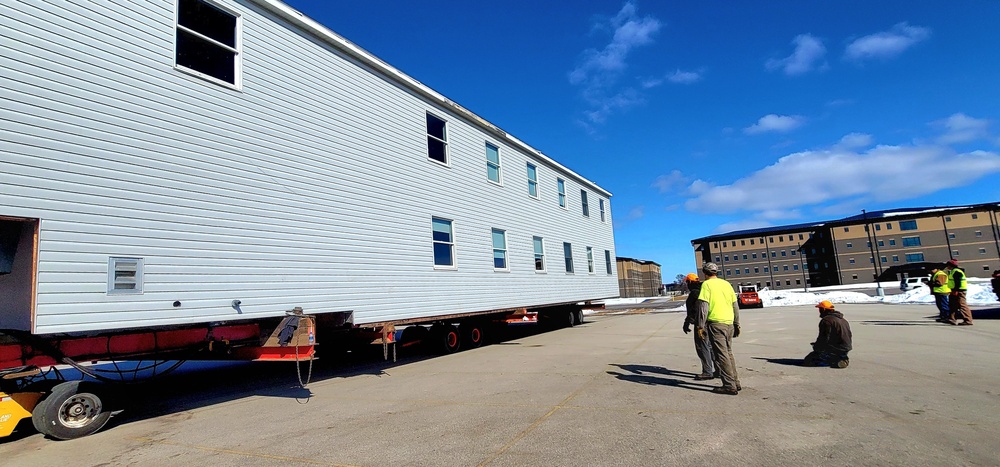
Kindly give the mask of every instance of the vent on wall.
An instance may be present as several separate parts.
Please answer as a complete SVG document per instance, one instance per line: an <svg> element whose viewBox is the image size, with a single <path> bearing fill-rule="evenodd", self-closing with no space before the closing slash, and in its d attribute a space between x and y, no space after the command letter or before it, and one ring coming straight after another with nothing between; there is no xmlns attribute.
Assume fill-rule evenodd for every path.
<svg viewBox="0 0 1000 467"><path fill-rule="evenodd" d="M108 294L141 294L143 287L143 262L142 258L109 257Z"/></svg>

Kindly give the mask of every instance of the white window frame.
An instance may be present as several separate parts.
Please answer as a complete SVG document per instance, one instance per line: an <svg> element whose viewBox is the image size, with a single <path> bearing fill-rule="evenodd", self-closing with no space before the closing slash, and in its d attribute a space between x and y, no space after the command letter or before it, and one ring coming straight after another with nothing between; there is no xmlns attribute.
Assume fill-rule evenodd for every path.
<svg viewBox="0 0 1000 467"><path fill-rule="evenodd" d="M430 138L443 144L444 146L444 161L440 161L432 157L431 156L429 142L427 148L427 159L435 163L450 167L450 146L448 140L449 129L447 120L430 112L425 112L425 134L427 138ZM443 124L443 139L430 134L429 122L426 120L431 117L441 121Z"/></svg>
<svg viewBox="0 0 1000 467"><path fill-rule="evenodd" d="M613 274L612 263L610 252L610 250L604 250L605 252L605 259L607 275L609 275L609 276Z"/></svg>
<svg viewBox="0 0 1000 467"><path fill-rule="evenodd" d="M605 200L603 198L599 198L599 202L600 220L603 223L607 222L606 221Z"/></svg>
<svg viewBox="0 0 1000 467"><path fill-rule="evenodd" d="M195 0L235 17L235 31L234 31L236 46L234 47L221 43L200 33L180 24L180 1L176 1L174 7L174 13L173 64L174 69L217 84L237 90L242 90L242 60L243 56L242 49L242 33L243 19L241 14L212 0ZM185 32L235 54L234 59L234 84L177 63L178 39L181 30Z"/></svg>
<svg viewBox="0 0 1000 467"><path fill-rule="evenodd" d="M536 273L547 273L546 266L545 254L544 237L534 236L532 238L532 244L534 267ZM540 248L541 251L537 251L536 246ZM541 267L539 269L539 263Z"/></svg>
<svg viewBox="0 0 1000 467"><path fill-rule="evenodd" d="M589 246L586 249L587 258L588 266L588 274L594 275L596 273L594 261L593 248Z"/></svg>
<svg viewBox="0 0 1000 467"><path fill-rule="evenodd" d="M538 181L538 166L529 162L526 166L526 173L528 185L528 195L533 198L537 199L539 198ZM532 172L534 172L534 177L532 177Z"/></svg>
<svg viewBox="0 0 1000 467"><path fill-rule="evenodd" d="M109 257L108 266L107 295L139 295L143 294L144 277L144 259L135 257ZM134 270L134 277L131 281L118 279L117 271L130 272ZM118 284L134 284L134 287L128 288L118 288Z"/></svg>
<svg viewBox="0 0 1000 467"><path fill-rule="evenodd" d="M558 202L560 207L567 210L567 206L566 187L565 180L561 178L557 178L557 182Z"/></svg>
<svg viewBox="0 0 1000 467"><path fill-rule="evenodd" d="M589 207L588 194L585 189L581 189L581 207L582 213L584 217L589 217Z"/></svg>
<svg viewBox="0 0 1000 467"><path fill-rule="evenodd" d="M494 271L505 272L510 270L510 263L508 253L508 242L505 230L497 228L491 228L491 240L493 256L492 255L493 261ZM502 255L504 266L499 268L496 265L496 256L499 251ZM502 246L498 248L496 244L496 235L498 232L503 242Z"/></svg>
<svg viewBox="0 0 1000 467"><path fill-rule="evenodd" d="M434 266L434 269L445 270L453 270L457 269L457 262L454 220L436 216L432 216L431 232L432 240L432 245L444 244L449 246L451 265L440 265L436 263L437 257L432 247L432 262ZM446 242L434 239L434 220L448 221L450 241Z"/></svg>
<svg viewBox="0 0 1000 467"><path fill-rule="evenodd" d="M563 242L564 260L564 268L567 274L575 274L575 269L574 260L572 254L572 244L569 242Z"/></svg>
<svg viewBox="0 0 1000 467"><path fill-rule="evenodd" d="M500 146L491 143L487 141L485 144L485 153L487 168L487 178L489 182L502 186L502 182L503 178ZM497 161L495 163L489 160L490 148L495 149ZM490 168L495 166L497 176L497 180L490 179Z"/></svg>

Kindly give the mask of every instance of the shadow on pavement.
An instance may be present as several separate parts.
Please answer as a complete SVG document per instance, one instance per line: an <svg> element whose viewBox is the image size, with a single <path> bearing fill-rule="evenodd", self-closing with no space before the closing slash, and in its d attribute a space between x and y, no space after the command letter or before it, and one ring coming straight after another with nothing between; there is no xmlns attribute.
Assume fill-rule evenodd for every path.
<svg viewBox="0 0 1000 467"><path fill-rule="evenodd" d="M672 370L657 366L643 365L631 365L611 364L629 373L624 373L613 371L607 371L608 374L614 376L619 380L648 385L660 385L685 388L688 389L710 392L715 386L692 381L666 377L663 376L676 376L688 378L693 378L696 374L694 373Z"/></svg>
<svg viewBox="0 0 1000 467"><path fill-rule="evenodd" d="M994 319L1000 319L1000 308L989 308L987 309L976 309L972 310L973 319L983 319L987 320Z"/></svg>
<svg viewBox="0 0 1000 467"><path fill-rule="evenodd" d="M799 358L777 358L755 357L751 357L754 359L761 360L765 360L770 363L793 366L803 366L803 359Z"/></svg>
<svg viewBox="0 0 1000 467"><path fill-rule="evenodd" d="M942 324L935 321L927 320L929 321L904 321L882 320L868 320L864 321L860 321L859 324L864 325L898 326L939 326Z"/></svg>

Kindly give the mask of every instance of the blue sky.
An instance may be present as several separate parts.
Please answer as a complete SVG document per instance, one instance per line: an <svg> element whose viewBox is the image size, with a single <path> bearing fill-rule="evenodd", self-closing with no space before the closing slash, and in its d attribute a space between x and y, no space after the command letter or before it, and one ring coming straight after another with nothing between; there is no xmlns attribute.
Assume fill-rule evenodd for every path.
<svg viewBox="0 0 1000 467"><path fill-rule="evenodd" d="M332 2L324 0L294 0L286 3L613 193L611 201L618 255L660 262L665 283L695 268L690 239L733 230L832 219L882 208L1000 202L1000 1L915 2L911 1L778 1L756 2L686 1L394 1Z"/></svg>

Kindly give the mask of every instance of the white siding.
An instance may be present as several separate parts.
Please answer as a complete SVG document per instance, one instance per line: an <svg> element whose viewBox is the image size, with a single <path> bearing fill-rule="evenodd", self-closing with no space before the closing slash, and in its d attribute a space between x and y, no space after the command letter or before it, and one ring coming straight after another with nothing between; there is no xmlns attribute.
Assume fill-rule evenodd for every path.
<svg viewBox="0 0 1000 467"><path fill-rule="evenodd" d="M50 333L189 323L279 315L297 305L309 312L353 310L358 323L525 306L617 296L617 276L604 274L603 250L615 251L609 204L603 190L491 134L339 52L322 40L293 28L257 4L227 1L221 3L243 15L243 71L241 91L214 84L173 68L174 2L5 2L0 29L0 216L41 218L35 333ZM107 294L108 257L144 258L144 294ZM431 216L454 219L457 271L443 271L432 268ZM450 168L426 158L425 112L447 119ZM490 228L506 229L510 272L493 271ZM487 181L483 144L488 141L501 147L503 187ZM547 274L534 272L531 236L545 237ZM539 200L528 197L525 164L530 161L539 167ZM573 243L576 275L563 273L562 242ZM565 178L569 209L558 208L555 177ZM587 275L585 247L594 247L598 275ZM591 217L582 217L578 197L581 188L589 191ZM600 222L598 198L607 200L608 222ZM241 315L229 305L235 298L242 301Z"/></svg>

